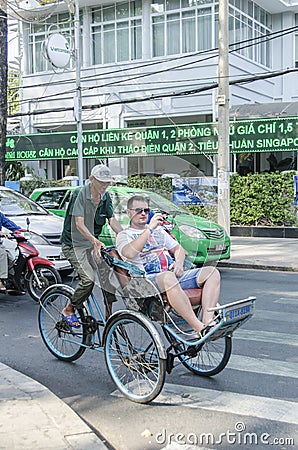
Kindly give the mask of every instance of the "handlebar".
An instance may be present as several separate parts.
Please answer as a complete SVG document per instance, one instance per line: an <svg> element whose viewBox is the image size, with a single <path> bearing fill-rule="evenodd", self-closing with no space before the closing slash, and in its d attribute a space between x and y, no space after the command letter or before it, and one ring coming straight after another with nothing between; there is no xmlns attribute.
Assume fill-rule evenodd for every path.
<svg viewBox="0 0 298 450"><path fill-rule="evenodd" d="M0 236L1 239L1 237L6 238L11 240L13 239L17 240L19 242L27 240L25 236L20 233L25 233L25 230L21 229L17 230L14 230L16 231L5 234L2 236Z"/></svg>

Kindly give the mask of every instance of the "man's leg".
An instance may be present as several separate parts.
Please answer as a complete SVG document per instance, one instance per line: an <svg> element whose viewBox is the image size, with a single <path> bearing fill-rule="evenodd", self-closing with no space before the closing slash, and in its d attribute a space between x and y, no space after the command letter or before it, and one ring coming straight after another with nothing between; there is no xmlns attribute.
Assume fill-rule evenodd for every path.
<svg viewBox="0 0 298 450"><path fill-rule="evenodd" d="M219 298L220 292L220 273L215 267L211 266L207 266L202 268L197 275L197 281L200 286L202 286L202 301L201 299L202 307L202 320L205 325L213 322L214 312L207 312L208 308L216 307Z"/></svg>
<svg viewBox="0 0 298 450"><path fill-rule="evenodd" d="M213 322L214 313L206 311L209 309L217 305L220 293L220 273L215 267L211 266L207 266L199 269L191 269L183 273L182 277L178 279L182 289L182 290L191 289L201 287L202 291L201 299L202 311L202 322L207 325Z"/></svg>
<svg viewBox="0 0 298 450"><path fill-rule="evenodd" d="M75 290L72 300L72 304L76 307L81 307L85 300L88 298L92 291L94 285L94 281L93 270L89 262L87 248L74 248L69 246L63 245L62 248L63 253L75 269L79 277L79 282Z"/></svg>
<svg viewBox="0 0 298 450"><path fill-rule="evenodd" d="M4 286L2 281L3 279L7 279L8 275L8 262L6 250L0 244L0 289L4 290Z"/></svg>
<svg viewBox="0 0 298 450"><path fill-rule="evenodd" d="M193 310L189 299L179 284L178 280L173 272L164 272L156 276L156 281L161 291L162 292L166 292L169 304L175 309L177 313L183 317L195 331L199 333L204 327L204 325L196 316Z"/></svg>

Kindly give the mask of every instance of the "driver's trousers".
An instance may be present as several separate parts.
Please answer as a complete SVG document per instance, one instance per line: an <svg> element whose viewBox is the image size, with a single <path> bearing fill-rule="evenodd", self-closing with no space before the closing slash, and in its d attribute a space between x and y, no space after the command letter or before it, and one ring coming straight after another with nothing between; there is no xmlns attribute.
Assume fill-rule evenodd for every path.
<svg viewBox="0 0 298 450"><path fill-rule="evenodd" d="M90 252L90 247L73 247L62 243L62 250L64 255L75 269L77 273L79 278L79 282L76 288L71 301L72 305L76 307L76 308L80 308L84 302L90 295L93 289L94 285L94 270L90 264L89 259L88 253Z"/></svg>

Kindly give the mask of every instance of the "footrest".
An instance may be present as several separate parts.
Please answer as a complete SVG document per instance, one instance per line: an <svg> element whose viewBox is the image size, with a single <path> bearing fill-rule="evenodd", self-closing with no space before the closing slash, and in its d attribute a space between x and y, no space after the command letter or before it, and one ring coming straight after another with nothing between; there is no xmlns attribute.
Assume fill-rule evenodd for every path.
<svg viewBox="0 0 298 450"><path fill-rule="evenodd" d="M176 321L172 315L172 323L168 323L163 326L180 341L192 345L202 344L208 341L213 341L227 336L231 336L235 330L244 324L247 320L251 318L254 312L256 297L248 297L248 298L212 308L207 310L210 311L218 312L217 325L213 328L203 338L199 339L195 337L192 329L186 321L177 315L177 320Z"/></svg>
<svg viewBox="0 0 298 450"><path fill-rule="evenodd" d="M248 297L248 298L241 300L218 306L218 307L208 309L208 311L214 311L218 312L221 317L223 322L221 327L226 327L236 323L243 322L250 318L254 314L256 297Z"/></svg>

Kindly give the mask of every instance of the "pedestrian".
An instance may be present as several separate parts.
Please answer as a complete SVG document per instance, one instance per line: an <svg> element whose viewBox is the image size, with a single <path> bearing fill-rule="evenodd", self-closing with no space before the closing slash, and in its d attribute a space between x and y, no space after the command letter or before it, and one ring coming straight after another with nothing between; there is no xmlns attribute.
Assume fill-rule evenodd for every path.
<svg viewBox="0 0 298 450"><path fill-rule="evenodd" d="M105 245L98 239L103 227L107 221L116 234L122 230L122 227L114 216L114 212L110 195L106 190L112 181L112 177L110 169L102 163L93 167L91 171L88 184L75 190L72 194L66 213L61 240L62 246L62 250L65 256L76 270L79 278L79 282L76 288L71 301L62 312L62 317L71 327L78 328L80 324L73 308L80 308L84 302L90 295L94 286L94 270L90 264L89 259L90 252L93 248L94 257L99 259L101 247Z"/></svg>
<svg viewBox="0 0 298 450"><path fill-rule="evenodd" d="M0 293L6 293L5 281L8 277L8 254L2 243L2 240L0 240ZM21 228L12 221L5 216L1 211L0 214L0 237L8 237L12 234L2 231L2 227L4 227L13 233ZM21 291L18 293L22 294L25 292Z"/></svg>
<svg viewBox="0 0 298 450"><path fill-rule="evenodd" d="M192 269L185 271L183 267L186 253L179 243L161 227L164 219L161 213L154 214L148 225L149 203L147 198L136 195L129 199L127 205L127 213L130 219L130 226L118 234L116 240L117 249L123 258L146 272L146 277L154 283L160 292L166 292L168 302L175 311L186 320L193 329L198 339L206 335L215 324L213 312L207 310L216 306L218 301L220 290L220 275L217 269L212 266ZM202 288L201 300L202 308L202 322L195 314L191 302L184 290Z"/></svg>

